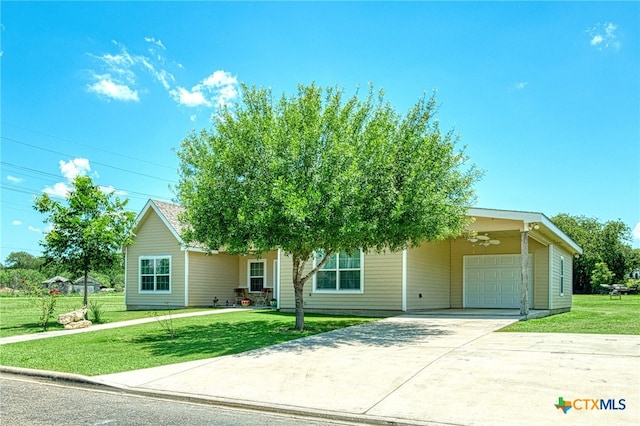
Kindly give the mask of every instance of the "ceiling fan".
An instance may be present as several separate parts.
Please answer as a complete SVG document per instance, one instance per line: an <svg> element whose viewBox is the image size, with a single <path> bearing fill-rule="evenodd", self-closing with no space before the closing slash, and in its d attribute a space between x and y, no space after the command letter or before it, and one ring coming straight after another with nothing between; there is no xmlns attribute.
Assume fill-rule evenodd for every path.
<svg viewBox="0 0 640 426"><path fill-rule="evenodd" d="M491 245L498 245L501 243L500 240L495 239L491 239L486 233L483 235L479 235L475 234L469 237L467 240L473 244L478 244L487 247Z"/></svg>

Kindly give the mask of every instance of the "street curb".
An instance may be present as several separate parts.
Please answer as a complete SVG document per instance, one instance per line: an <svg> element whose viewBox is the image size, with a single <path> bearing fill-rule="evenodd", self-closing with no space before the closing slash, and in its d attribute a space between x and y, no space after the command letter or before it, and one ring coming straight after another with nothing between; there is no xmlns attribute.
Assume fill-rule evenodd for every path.
<svg viewBox="0 0 640 426"><path fill-rule="evenodd" d="M359 414L344 413L276 404L269 404L251 401L239 401L224 398L157 390L152 390L109 383L86 376L77 374L0 365L0 374L15 375L73 383L89 387L101 388L133 395L152 397L182 402L197 403L234 409L249 410L265 413L306 417L321 420L349 422L358 424L379 425L410 426L453 426L457 424L409 420Z"/></svg>

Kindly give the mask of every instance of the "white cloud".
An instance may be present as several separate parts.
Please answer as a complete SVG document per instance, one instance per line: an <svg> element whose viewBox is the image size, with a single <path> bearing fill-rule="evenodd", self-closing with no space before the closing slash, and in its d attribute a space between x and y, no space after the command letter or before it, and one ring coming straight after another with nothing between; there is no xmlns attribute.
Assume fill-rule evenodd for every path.
<svg viewBox="0 0 640 426"><path fill-rule="evenodd" d="M640 241L640 222L638 222L635 226L632 232L633 238Z"/></svg>
<svg viewBox="0 0 640 426"><path fill-rule="evenodd" d="M210 107L214 106L221 107L225 106L232 102L238 95L238 83L237 78L228 73L223 70L217 70L196 85L190 90L180 87L170 92L175 101L182 105L189 107L207 106Z"/></svg>
<svg viewBox="0 0 640 426"><path fill-rule="evenodd" d="M63 160L59 161L60 170L63 176L69 180L73 179L77 176L84 176L87 172L91 171L89 160L85 158L76 158L67 162Z"/></svg>
<svg viewBox="0 0 640 426"><path fill-rule="evenodd" d="M619 50L621 46L621 42L618 41L616 32L618 27L617 25L611 22L597 23L595 26L587 30L590 37L590 44L599 50L610 49Z"/></svg>
<svg viewBox="0 0 640 426"><path fill-rule="evenodd" d="M514 87L519 90L521 90L525 88L529 83L527 82L517 82Z"/></svg>
<svg viewBox="0 0 640 426"><path fill-rule="evenodd" d="M224 87L232 85L237 84L237 79L229 73L222 70L217 70L208 77L203 80L202 85L206 86L215 87Z"/></svg>
<svg viewBox="0 0 640 426"><path fill-rule="evenodd" d="M188 107L207 106L211 106L211 104L205 97L205 96L196 86L190 91L182 87L178 87L177 89L170 91L171 95L178 104L183 105Z"/></svg>
<svg viewBox="0 0 640 426"><path fill-rule="evenodd" d="M193 114L194 115L190 115L189 119L191 120L189 121L195 122L197 118L197 115Z"/></svg>
<svg viewBox="0 0 640 426"><path fill-rule="evenodd" d="M67 180L67 182L59 182L51 186L47 186L42 191L52 197L61 198L66 198L72 187L68 183L76 177L79 176L84 176L91 171L91 168L89 160L85 158L76 158L68 161L60 160L59 162L59 166L61 173Z"/></svg>
<svg viewBox="0 0 640 426"><path fill-rule="evenodd" d="M39 228L34 227L30 225L28 226L28 230L34 232L38 233L42 233L42 230Z"/></svg>
<svg viewBox="0 0 640 426"><path fill-rule="evenodd" d="M108 185L110 186L99 186L100 190L105 194L110 194L112 193L116 195L123 196L127 195L127 192L122 190L116 190L114 186Z"/></svg>
<svg viewBox="0 0 640 426"><path fill-rule="evenodd" d="M9 174L6 178L9 182L14 183L18 183L22 182L22 178L15 177L10 175Z"/></svg>
<svg viewBox="0 0 640 426"><path fill-rule="evenodd" d="M170 81L175 83L175 79L173 75L167 71L163 69L157 70L153 65L147 58L143 57L139 57L139 62L155 79L159 81L166 90L169 90L171 86Z"/></svg>
<svg viewBox="0 0 640 426"><path fill-rule="evenodd" d="M12 225L17 226L18 226L22 225L22 221L18 220L13 220L12 223Z"/></svg>
<svg viewBox="0 0 640 426"><path fill-rule="evenodd" d="M89 91L108 98L123 101L134 101L138 102L139 98L137 90L134 90L124 84L114 82L110 74L106 74L104 75L95 75L94 77L98 80L93 84L87 86Z"/></svg>
<svg viewBox="0 0 640 426"><path fill-rule="evenodd" d="M211 91L216 101L216 104L221 107L227 105L238 96L238 92L237 88L238 84L237 78L228 73L223 70L217 70L208 77L203 80L202 85L204 87Z"/></svg>
<svg viewBox="0 0 640 426"><path fill-rule="evenodd" d="M71 187L66 183L62 182L58 182L52 186L48 186L43 189L43 192L47 194L52 197L61 198L66 198L71 189Z"/></svg>
<svg viewBox="0 0 640 426"><path fill-rule="evenodd" d="M166 48L160 39L156 40L155 38L151 37L145 37L145 41L155 44L160 47L164 50L166 50Z"/></svg>
<svg viewBox="0 0 640 426"><path fill-rule="evenodd" d="M125 46L114 40L112 42L120 52L97 55L90 54L98 63L99 71L90 70L92 82L87 85L88 90L109 100L130 101L140 102L140 94L147 93L142 86L140 72L147 73L165 89L173 100L179 105L192 108L197 107L219 108L229 105L239 96L238 79L230 73L223 70L216 70L190 89L182 85L176 84L176 77L168 69L175 69L184 70L184 66L173 60L167 60L163 55L167 48L162 41L153 37L144 37L145 41L154 45L148 48L146 53L142 55L129 53Z"/></svg>

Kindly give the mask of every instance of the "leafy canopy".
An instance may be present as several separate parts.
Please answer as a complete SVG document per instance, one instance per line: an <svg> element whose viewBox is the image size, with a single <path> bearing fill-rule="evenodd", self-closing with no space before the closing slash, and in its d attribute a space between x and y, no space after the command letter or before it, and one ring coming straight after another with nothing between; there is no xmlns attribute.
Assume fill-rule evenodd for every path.
<svg viewBox="0 0 640 426"><path fill-rule="evenodd" d="M631 246L631 229L620 220L602 222L597 219L583 216L576 216L562 213L555 216L550 220L578 244L582 247L583 253L574 263L574 277L575 289L579 291L592 291L599 286L592 286L593 274L598 263L603 262L613 275L613 279L621 283L626 274L633 271L637 266L634 251Z"/></svg>
<svg viewBox="0 0 640 426"><path fill-rule="evenodd" d="M34 205L35 210L47 215L45 222L51 224L51 229L45 236L44 242L40 243L44 249L44 257L49 262L62 262L71 273L83 273L86 277L89 271L101 271L119 263L121 258L120 251L123 246L133 243L133 229L135 218L134 212L124 211L128 200L121 200L112 193L105 193L86 176L78 176L72 182L72 188L67 197L66 204L53 200L46 194L36 198ZM85 287L85 306L87 297Z"/></svg>
<svg viewBox="0 0 640 426"><path fill-rule="evenodd" d="M40 258L24 251L19 251L15 252L11 252L6 258L4 267L11 269L37 269L43 264L43 260Z"/></svg>
<svg viewBox="0 0 640 426"><path fill-rule="evenodd" d="M187 241L200 243L211 250L223 248L232 253L263 252L278 248L304 262L319 248L327 254L360 249L395 250L427 240L438 240L459 234L466 223L465 214L473 198L472 185L481 175L473 166L466 166L467 157L455 148L457 138L451 133L442 133L433 118L436 108L435 98L424 96L402 117L384 99L384 93L371 90L362 99L356 94L347 98L341 89L329 88L325 90L313 85L299 85L296 95L274 99L270 90L243 86L242 102L221 112L216 118L213 128L189 135L182 143L178 155L181 162L180 180L177 188L178 198L186 209L182 219L188 224L183 236Z"/></svg>

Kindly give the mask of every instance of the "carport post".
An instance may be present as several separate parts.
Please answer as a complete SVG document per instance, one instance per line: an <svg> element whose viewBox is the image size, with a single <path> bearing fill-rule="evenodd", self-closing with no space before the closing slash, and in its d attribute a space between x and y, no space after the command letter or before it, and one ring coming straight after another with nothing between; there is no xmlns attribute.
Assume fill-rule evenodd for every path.
<svg viewBox="0 0 640 426"><path fill-rule="evenodd" d="M520 294L521 298L520 303L520 314L526 318L529 314L528 291L528 224L524 223L523 229L521 233L521 279Z"/></svg>

